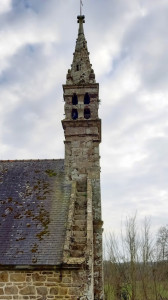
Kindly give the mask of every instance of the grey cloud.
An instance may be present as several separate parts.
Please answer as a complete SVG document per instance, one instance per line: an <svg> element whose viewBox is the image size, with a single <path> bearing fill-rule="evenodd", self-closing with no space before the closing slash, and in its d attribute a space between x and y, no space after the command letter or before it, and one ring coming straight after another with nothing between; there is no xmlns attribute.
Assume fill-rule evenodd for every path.
<svg viewBox="0 0 168 300"><path fill-rule="evenodd" d="M165 38L167 30L167 26L168 12L165 6L162 6L153 10L152 10L144 16L140 18L135 20L131 27L125 34L122 46L122 48L127 48L128 52L132 57L132 61L137 64L137 70L140 72L143 83L147 88L155 89L162 88L167 88L168 72L167 64L164 63L168 60L167 48L168 44L167 39Z"/></svg>
<svg viewBox="0 0 168 300"><path fill-rule="evenodd" d="M167 21L166 2L162 1L157 4L150 0L145 1L125 0L115 1L107 0L106 2L85 0L83 10L86 16L85 32L91 57L91 62L97 62L93 66L95 70L99 69L99 76L95 76L100 83L102 102L100 108L103 121L103 142L101 150L102 160L102 190L103 214L105 218L105 228L110 227L114 229L119 226L123 215L139 210L141 216L153 214L155 227L159 226L165 220L167 207L164 202L163 206L157 214L154 209L155 204L160 206L163 200L159 193L163 190L167 190L167 124L167 106L160 107L159 101L154 109L152 99L147 104L143 98L144 93L151 99L156 90L166 94L167 90ZM65 3L61 0L53 0L45 1L37 0L23 1L13 1L13 9L2 16L0 21L2 38L5 31L6 39L2 39L4 48L4 52L1 57L7 61L7 65L3 64L3 71L1 75L0 84L1 91L0 95L1 107L0 113L1 129L0 142L1 148L8 147L2 151L2 158L59 158L64 156L63 133L60 122L63 117L63 107L62 84L65 83L66 73L71 64L78 28L76 21L76 17L79 12L79 3L73 0L69 0ZM132 70L131 81L136 73L140 83L133 90L131 85L125 88L124 83ZM124 166L122 162L127 160L127 156L136 156L136 152L145 153L146 156L136 160L132 160L130 165ZM101 48L107 50L107 62L108 70L104 68L105 62L104 51L101 58L96 55ZM120 93L116 96L114 92L115 88ZM6 98L1 97L8 91ZM7 112L5 103L10 107ZM146 14L142 14L141 10L146 10Z"/></svg>

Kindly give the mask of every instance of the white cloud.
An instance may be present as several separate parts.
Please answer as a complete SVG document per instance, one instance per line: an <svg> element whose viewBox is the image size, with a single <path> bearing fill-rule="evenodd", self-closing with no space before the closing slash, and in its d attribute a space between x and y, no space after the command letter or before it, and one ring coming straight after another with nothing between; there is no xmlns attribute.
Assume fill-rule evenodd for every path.
<svg viewBox="0 0 168 300"><path fill-rule="evenodd" d="M3 14L8 12L8 10L9 12L11 8L11 4L12 0L1 0L0 3L0 14Z"/></svg>

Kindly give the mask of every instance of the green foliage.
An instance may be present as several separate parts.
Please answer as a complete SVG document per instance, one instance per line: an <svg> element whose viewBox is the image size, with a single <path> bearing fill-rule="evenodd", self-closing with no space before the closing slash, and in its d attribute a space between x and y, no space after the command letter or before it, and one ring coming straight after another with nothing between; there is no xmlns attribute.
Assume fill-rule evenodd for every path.
<svg viewBox="0 0 168 300"><path fill-rule="evenodd" d="M147 282L147 293L145 297L144 293L143 286L141 281L137 281L136 284L137 289L136 292L136 299L133 300L153 300L157 299L160 300L165 299L163 300L168 300L168 283L167 281L157 282L157 295L156 297L156 292L154 287L154 283L152 280ZM123 295L123 291L126 291L127 299L127 300L131 300L131 286L128 284L127 286L121 287L120 293L118 293L118 298L117 295L115 293L115 286L108 284L105 281L104 292L105 296L105 300L124 300Z"/></svg>
<svg viewBox="0 0 168 300"><path fill-rule="evenodd" d="M113 286L109 284L105 284L104 289L105 299L108 300L114 300L115 299L114 296L114 290Z"/></svg>

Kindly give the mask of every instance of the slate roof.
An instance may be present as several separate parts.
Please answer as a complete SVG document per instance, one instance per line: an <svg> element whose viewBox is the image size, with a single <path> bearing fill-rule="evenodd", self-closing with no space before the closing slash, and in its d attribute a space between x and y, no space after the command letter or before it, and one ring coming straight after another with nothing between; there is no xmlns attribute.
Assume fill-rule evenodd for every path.
<svg viewBox="0 0 168 300"><path fill-rule="evenodd" d="M24 265L60 265L62 262L63 247L65 238L67 217L70 195L70 185L66 183L64 171L64 160L28 160L26 161L0 161L0 265L6 266L11 265L17 266Z"/></svg>

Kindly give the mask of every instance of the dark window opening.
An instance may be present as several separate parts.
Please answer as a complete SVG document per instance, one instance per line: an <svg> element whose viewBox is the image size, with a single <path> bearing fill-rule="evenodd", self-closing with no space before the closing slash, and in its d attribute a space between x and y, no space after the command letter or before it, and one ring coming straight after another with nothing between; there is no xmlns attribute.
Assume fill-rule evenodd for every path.
<svg viewBox="0 0 168 300"><path fill-rule="evenodd" d="M72 109L72 119L75 120L78 118L78 113L77 109Z"/></svg>
<svg viewBox="0 0 168 300"><path fill-rule="evenodd" d="M88 93L86 93L84 97L84 104L89 104L90 102L90 97Z"/></svg>
<svg viewBox="0 0 168 300"><path fill-rule="evenodd" d="M76 71L79 71L81 69L80 64L77 64L76 69Z"/></svg>
<svg viewBox="0 0 168 300"><path fill-rule="evenodd" d="M84 117L85 119L89 119L91 116L90 109L86 108L84 110Z"/></svg>
<svg viewBox="0 0 168 300"><path fill-rule="evenodd" d="M72 103L73 105L77 105L78 103L78 98L76 94L73 94L72 99Z"/></svg>

